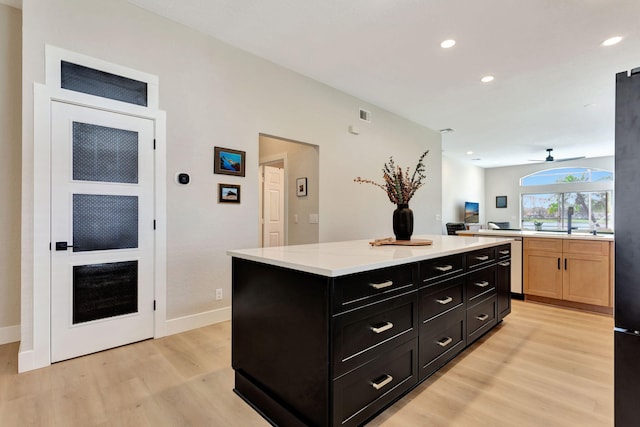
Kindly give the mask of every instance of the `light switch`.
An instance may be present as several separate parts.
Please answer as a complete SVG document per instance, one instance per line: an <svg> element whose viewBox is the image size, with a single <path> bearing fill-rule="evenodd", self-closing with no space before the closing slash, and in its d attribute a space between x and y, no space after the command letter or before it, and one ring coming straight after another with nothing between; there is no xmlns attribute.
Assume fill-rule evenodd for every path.
<svg viewBox="0 0 640 427"><path fill-rule="evenodd" d="M309 214L309 223L312 224L318 224L319 222L319 215L317 214Z"/></svg>
<svg viewBox="0 0 640 427"><path fill-rule="evenodd" d="M294 214L293 217L295 225L296 224L298 224L298 214Z"/></svg>

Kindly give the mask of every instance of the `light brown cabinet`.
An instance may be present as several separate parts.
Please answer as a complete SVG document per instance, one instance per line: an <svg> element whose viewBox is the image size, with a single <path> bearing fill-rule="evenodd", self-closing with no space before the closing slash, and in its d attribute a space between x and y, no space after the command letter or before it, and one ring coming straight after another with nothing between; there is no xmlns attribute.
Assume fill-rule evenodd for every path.
<svg viewBox="0 0 640 427"><path fill-rule="evenodd" d="M612 307L611 288L612 290L611 275L610 241L579 240L543 238L524 238L524 294L528 295L597 306Z"/></svg>

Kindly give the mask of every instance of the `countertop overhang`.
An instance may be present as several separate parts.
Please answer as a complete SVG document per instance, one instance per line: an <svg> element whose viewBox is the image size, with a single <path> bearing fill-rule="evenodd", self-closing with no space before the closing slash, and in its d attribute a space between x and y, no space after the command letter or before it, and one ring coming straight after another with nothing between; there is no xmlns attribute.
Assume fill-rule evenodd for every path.
<svg viewBox="0 0 640 427"><path fill-rule="evenodd" d="M608 241L614 241L614 235L608 234L600 234L594 235L587 233L574 232L571 234L564 232L521 230L480 229L475 231L467 230L458 231L457 234L461 236L481 236L504 237L524 237L547 238L566 239L585 240Z"/></svg>
<svg viewBox="0 0 640 427"><path fill-rule="evenodd" d="M509 243L512 239L505 237L453 236L438 235L420 235L413 238L433 240L433 244L428 246L372 246L368 243L373 239L286 246L248 249L228 250L227 254L234 257L329 277L335 277L435 258Z"/></svg>

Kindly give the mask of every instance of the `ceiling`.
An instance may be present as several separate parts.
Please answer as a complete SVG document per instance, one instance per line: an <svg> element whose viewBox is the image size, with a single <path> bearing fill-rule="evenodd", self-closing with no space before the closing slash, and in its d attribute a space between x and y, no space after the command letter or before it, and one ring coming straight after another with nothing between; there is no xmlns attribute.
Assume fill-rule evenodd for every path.
<svg viewBox="0 0 640 427"><path fill-rule="evenodd" d="M545 159L547 148L553 148L555 158L583 156L594 157L613 155L615 74L640 66L640 0L127 0L138 6L201 31L221 40L435 130L451 128L456 131L442 134L444 155L483 167L492 167L531 163L528 159ZM618 45L603 47L600 42L617 35L624 37ZM456 45L449 49L440 48L444 39L456 39ZM496 76L493 82L481 83L480 78L486 75Z"/></svg>

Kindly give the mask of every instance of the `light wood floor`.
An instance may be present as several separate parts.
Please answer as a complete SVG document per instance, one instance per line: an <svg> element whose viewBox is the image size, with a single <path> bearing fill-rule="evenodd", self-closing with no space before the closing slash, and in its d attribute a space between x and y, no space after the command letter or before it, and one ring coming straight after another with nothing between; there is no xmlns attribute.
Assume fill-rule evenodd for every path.
<svg viewBox="0 0 640 427"><path fill-rule="evenodd" d="M372 421L368 426L471 426L475 427L490 426L613 426L613 321L610 316L591 314L518 301L514 301L512 314L500 325L428 380ZM230 366L230 323L226 322L160 339L147 341L63 362L38 370L17 375L17 343L0 346L0 426L269 426L266 422L233 393L233 372Z"/></svg>

